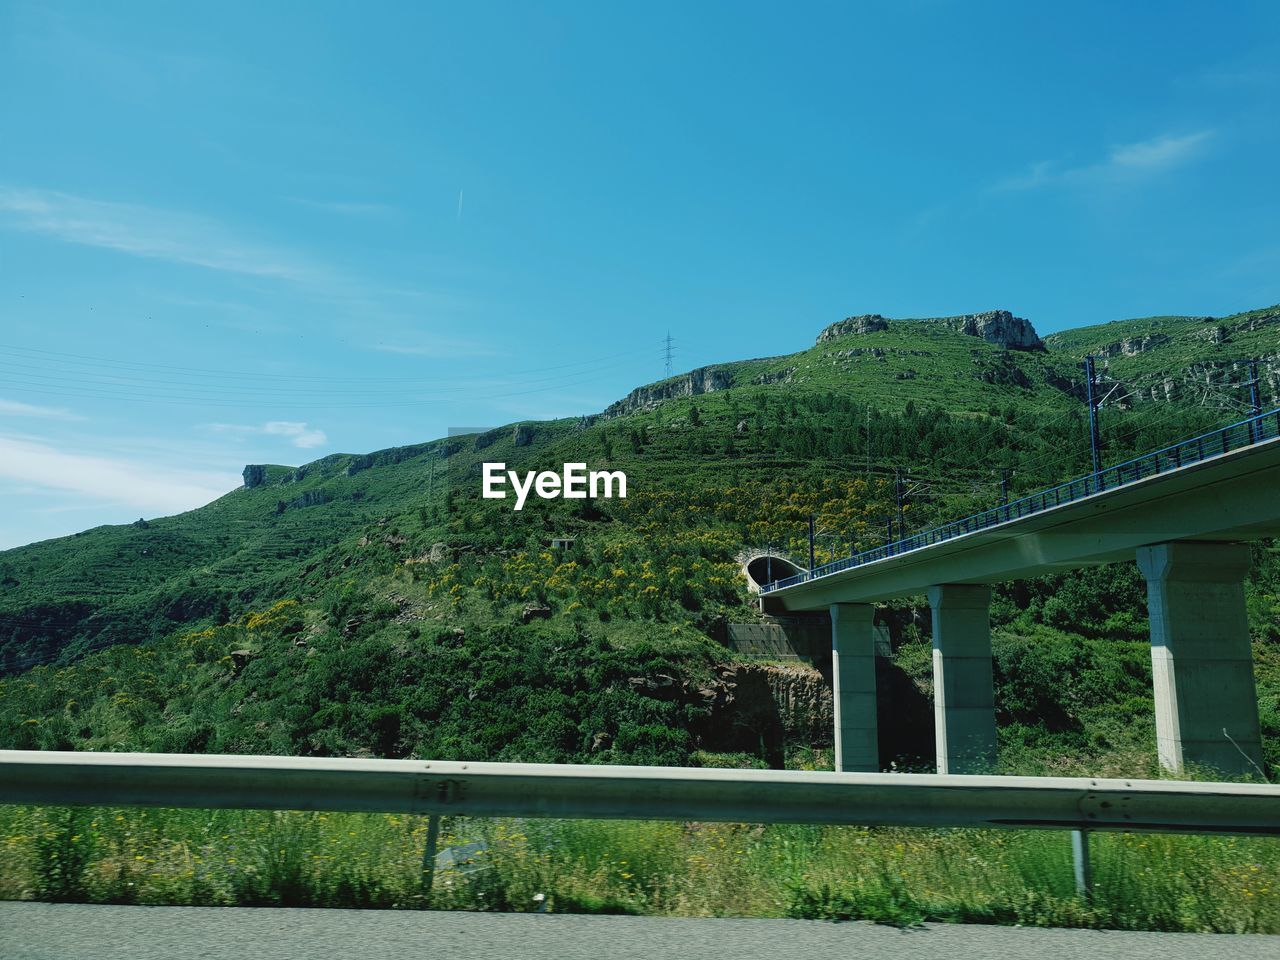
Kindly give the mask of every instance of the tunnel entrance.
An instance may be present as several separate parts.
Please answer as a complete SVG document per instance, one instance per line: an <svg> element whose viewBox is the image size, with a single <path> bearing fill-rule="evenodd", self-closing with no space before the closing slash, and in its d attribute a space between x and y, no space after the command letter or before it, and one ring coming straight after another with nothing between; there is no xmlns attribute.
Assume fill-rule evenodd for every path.
<svg viewBox="0 0 1280 960"><path fill-rule="evenodd" d="M773 581L787 578L803 572L804 568L787 559L776 555L770 556L757 556L746 563L744 571L752 591L758 593L761 586Z"/></svg>

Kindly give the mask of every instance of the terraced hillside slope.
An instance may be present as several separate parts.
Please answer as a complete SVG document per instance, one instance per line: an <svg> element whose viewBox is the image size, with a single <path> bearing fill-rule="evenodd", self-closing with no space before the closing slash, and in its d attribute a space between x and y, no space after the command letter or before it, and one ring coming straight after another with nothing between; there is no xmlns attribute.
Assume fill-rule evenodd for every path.
<svg viewBox="0 0 1280 960"><path fill-rule="evenodd" d="M919 321L853 316L823 329L812 346L792 355L719 364L638 388L600 413L564 421L524 423L361 455L334 455L304 466L250 465L242 487L189 514L91 530L0 554L0 744L17 746L450 756L459 758L657 762L821 762L821 737L791 735L781 751L739 656L724 646L724 624L758 618L738 568L743 552L773 546L807 563L808 517L815 517L819 562L883 541L901 476L909 531L993 504L1006 480L1014 494L1085 472L1089 457L1080 360L1087 351L1100 355L1106 459L1114 461L1241 416L1250 361L1260 362L1264 403L1280 396L1280 307L1218 319L1173 317L1131 320L1038 337L1032 325L1004 311ZM1001 588L996 610L1002 753L1013 766L1040 768L1065 756L1090 769L1142 769L1154 756L1142 586L1124 565ZM500 459L513 469L556 469L569 460L628 473L627 500L533 501L522 511L480 496L479 464ZM892 680L908 736L894 746L903 765L927 760L928 647L919 610L910 604L882 615L893 636ZM1280 760L1277 565L1273 546L1262 545L1249 591L1269 759Z"/></svg>

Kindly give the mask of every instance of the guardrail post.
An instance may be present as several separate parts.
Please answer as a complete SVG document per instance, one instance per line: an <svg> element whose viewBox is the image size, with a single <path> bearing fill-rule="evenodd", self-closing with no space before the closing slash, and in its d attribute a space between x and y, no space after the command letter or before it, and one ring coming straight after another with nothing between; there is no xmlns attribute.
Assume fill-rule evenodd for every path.
<svg viewBox="0 0 1280 960"><path fill-rule="evenodd" d="M425 896L430 897L433 888L440 822L440 816L432 813L428 818L427 834L422 863L422 889Z"/></svg>
<svg viewBox="0 0 1280 960"><path fill-rule="evenodd" d="M992 659L989 619L990 587L986 585L948 585L930 586L928 595L932 610L935 730L938 773L988 773L996 763L996 744Z"/></svg>
<svg viewBox="0 0 1280 960"><path fill-rule="evenodd" d="M879 772L874 622L874 606L869 604L837 603L830 606L832 633L832 692L834 719L834 763L836 772Z"/></svg>
<svg viewBox="0 0 1280 960"><path fill-rule="evenodd" d="M1175 542L1139 548L1136 560L1147 582L1150 622L1158 752L1162 766L1178 772L1188 763L1206 766L1231 775L1262 773L1260 727L1243 582L1252 561L1248 544Z"/></svg>
<svg viewBox="0 0 1280 960"><path fill-rule="evenodd" d="M1082 830L1072 830L1071 837L1075 886L1077 895L1086 900L1091 900L1093 892L1093 881L1090 854L1089 832Z"/></svg>

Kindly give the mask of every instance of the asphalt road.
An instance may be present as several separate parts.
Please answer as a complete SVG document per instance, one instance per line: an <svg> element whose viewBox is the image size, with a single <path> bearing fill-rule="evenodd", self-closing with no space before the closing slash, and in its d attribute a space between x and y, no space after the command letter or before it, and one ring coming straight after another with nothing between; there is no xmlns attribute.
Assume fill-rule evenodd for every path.
<svg viewBox="0 0 1280 960"><path fill-rule="evenodd" d="M882 960L1092 960L1115 957L1127 960L1243 960L1280 958L1280 936L1238 936L1082 931L966 925L930 925L909 931L862 923L837 924L809 921L741 919L688 919L434 912L102 906L0 902L0 957L4 960L277 960L284 957L311 960L409 960L629 960L633 958L700 960L871 958Z"/></svg>

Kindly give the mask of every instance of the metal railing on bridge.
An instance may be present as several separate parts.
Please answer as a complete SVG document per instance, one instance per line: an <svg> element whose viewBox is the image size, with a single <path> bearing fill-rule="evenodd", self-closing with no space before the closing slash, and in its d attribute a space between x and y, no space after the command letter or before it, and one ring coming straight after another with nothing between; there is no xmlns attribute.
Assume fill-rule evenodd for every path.
<svg viewBox="0 0 1280 960"><path fill-rule="evenodd" d="M1053 487L928 530L816 567L811 570L761 586L763 594L906 553L1060 507L1096 494L1125 486L1199 462L1212 459L1280 436L1280 408L1273 410L1189 439Z"/></svg>

